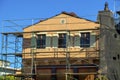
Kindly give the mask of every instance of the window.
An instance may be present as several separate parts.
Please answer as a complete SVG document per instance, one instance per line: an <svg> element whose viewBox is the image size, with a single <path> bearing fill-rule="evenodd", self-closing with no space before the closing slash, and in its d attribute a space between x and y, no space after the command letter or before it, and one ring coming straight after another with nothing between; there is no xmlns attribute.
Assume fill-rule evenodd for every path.
<svg viewBox="0 0 120 80"><path fill-rule="evenodd" d="M66 20L65 19L61 19L60 22L61 24L65 24L66 22Z"/></svg>
<svg viewBox="0 0 120 80"><path fill-rule="evenodd" d="M79 69L78 68L74 68L73 71L75 73L79 73ZM79 75L73 75L74 79L79 80Z"/></svg>
<svg viewBox="0 0 120 80"><path fill-rule="evenodd" d="M46 35L44 34L40 34L38 35L37 36L37 48L45 48L46 44Z"/></svg>
<svg viewBox="0 0 120 80"><path fill-rule="evenodd" d="M56 73L56 68L52 68L51 73L53 73L53 75L51 75L51 80L57 80L57 75L55 75Z"/></svg>
<svg viewBox="0 0 120 80"><path fill-rule="evenodd" d="M114 38L117 38L117 34L114 34Z"/></svg>
<svg viewBox="0 0 120 80"><path fill-rule="evenodd" d="M81 33L80 43L80 47L90 47L90 33L88 32L83 32L85 33Z"/></svg>
<svg viewBox="0 0 120 80"><path fill-rule="evenodd" d="M66 34L64 33L60 34L59 33L58 43L58 47L61 48L66 48Z"/></svg>

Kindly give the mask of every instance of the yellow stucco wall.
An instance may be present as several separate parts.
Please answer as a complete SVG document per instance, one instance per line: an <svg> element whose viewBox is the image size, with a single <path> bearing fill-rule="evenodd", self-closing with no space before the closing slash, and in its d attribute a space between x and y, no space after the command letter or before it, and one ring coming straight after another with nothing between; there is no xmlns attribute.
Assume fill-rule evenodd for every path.
<svg viewBox="0 0 120 80"><path fill-rule="evenodd" d="M50 18L46 20L32 26L30 26L24 29L24 32L35 31L45 31L49 30L47 31L54 30L75 30L80 29L78 30L82 29L80 30L85 29L92 29L99 28L99 24L98 24L94 22L90 21L80 18L73 17L68 15L62 14L59 15L52 18ZM65 20L65 24L63 24L62 25L61 20Z"/></svg>
<svg viewBox="0 0 120 80"><path fill-rule="evenodd" d="M46 34L46 36L58 36L58 33L66 33L68 34L67 30L71 31L70 34L70 35L75 36L75 35L79 35L80 32L90 32L90 33L95 35L99 35L99 30L96 30L99 28L99 24L96 23L91 21L80 18L78 18L68 15L64 14L60 14L56 16L43 21L31 26L24 28L24 32L40 31L39 32L35 34ZM93 44L96 44L88 49L87 47L87 49L81 48L78 46L73 47L69 47L70 56L75 58L82 57L86 57L88 56L86 52L89 51L88 55L89 54L93 54L88 57L98 57L98 52L95 51L98 49L98 40ZM59 58L63 58L65 57L66 49L60 48L47 47L44 49L34 49L34 52L37 52L36 57L37 58L51 58L55 57L55 53L57 53L57 57ZM26 40L22 41L24 42L23 46L23 58L31 58L32 55L30 54L31 52L31 48L24 48L25 47L31 46L30 45L30 40L32 36L32 33L25 33L23 38L27 40L25 41ZM65 20L65 24L64 22L62 25L61 20Z"/></svg>

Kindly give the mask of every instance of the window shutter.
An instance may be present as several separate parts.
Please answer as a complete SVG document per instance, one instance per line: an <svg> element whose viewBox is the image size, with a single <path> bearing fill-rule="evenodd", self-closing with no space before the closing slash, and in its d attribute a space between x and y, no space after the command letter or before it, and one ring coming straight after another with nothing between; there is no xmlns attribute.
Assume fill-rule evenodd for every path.
<svg viewBox="0 0 120 80"><path fill-rule="evenodd" d="M36 48L36 37L33 35L31 38L31 48Z"/></svg>
<svg viewBox="0 0 120 80"><path fill-rule="evenodd" d="M74 47L74 37L72 36L70 36L70 47Z"/></svg>
<svg viewBox="0 0 120 80"><path fill-rule="evenodd" d="M75 40L74 39L75 45L74 43L75 46L80 47L80 37L81 36L78 35L74 36Z"/></svg>
<svg viewBox="0 0 120 80"><path fill-rule="evenodd" d="M69 39L69 35L66 34L66 39L65 43L64 43L66 47L69 47L70 45Z"/></svg>
<svg viewBox="0 0 120 80"><path fill-rule="evenodd" d="M96 38L95 34L91 34L90 37L90 47L95 47Z"/></svg>
<svg viewBox="0 0 120 80"><path fill-rule="evenodd" d="M46 36L46 47L51 47L51 37L50 36Z"/></svg>
<svg viewBox="0 0 120 80"><path fill-rule="evenodd" d="M53 36L53 47L56 47L57 49L58 45L58 37L57 36Z"/></svg>

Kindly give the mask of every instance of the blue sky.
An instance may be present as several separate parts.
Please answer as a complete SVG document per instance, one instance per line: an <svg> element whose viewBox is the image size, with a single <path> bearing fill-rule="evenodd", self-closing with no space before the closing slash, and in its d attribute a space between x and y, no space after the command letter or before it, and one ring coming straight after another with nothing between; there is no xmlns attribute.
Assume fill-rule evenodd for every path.
<svg viewBox="0 0 120 80"><path fill-rule="evenodd" d="M113 11L114 11L114 0L0 0L0 33L1 31L2 25L2 21L5 20L23 19L42 18L48 18L57 14L61 13L63 11L69 12L73 12L77 14L80 17L86 18L92 20L94 20L95 22L98 12L99 11L104 9L104 3L107 2L108 2L109 6L109 9ZM0 38L0 46L1 44L1 36ZM24 23L26 23L25 20Z"/></svg>
<svg viewBox="0 0 120 80"><path fill-rule="evenodd" d="M114 11L114 1L116 0L0 0L0 33L2 29L2 27L3 27L7 24L8 24L7 27L9 24L5 22L3 24L3 20L11 20L22 19L26 19L43 18L48 18L57 14L61 13L63 11L69 12L73 12L77 14L79 17L86 18L91 20L96 21L96 19L98 12L99 11L104 9L104 6L105 2L108 2L109 6L109 9L113 11ZM20 25L23 24L22 25L27 23L28 24L32 24L31 22L33 21L28 21L31 23L29 23L26 21L24 21L24 23L20 23ZM35 22L34 20L33 24Z"/></svg>
<svg viewBox="0 0 120 80"><path fill-rule="evenodd" d="M75 12L77 15L81 16L85 16L89 18L90 20L90 16L88 15L97 15L97 14L99 10L103 10L104 6L104 3L107 1L109 4L111 10L113 10L113 5L114 7L113 2L114 0L0 0L0 22L1 20L10 19L19 19L23 18L21 19L32 18L45 18L50 17L59 13L63 11L71 12Z"/></svg>

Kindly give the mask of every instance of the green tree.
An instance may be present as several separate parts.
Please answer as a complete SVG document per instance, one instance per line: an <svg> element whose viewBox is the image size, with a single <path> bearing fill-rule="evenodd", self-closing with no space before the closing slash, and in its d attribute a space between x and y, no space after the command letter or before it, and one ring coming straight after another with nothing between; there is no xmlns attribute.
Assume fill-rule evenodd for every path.
<svg viewBox="0 0 120 80"><path fill-rule="evenodd" d="M0 80L16 80L14 76L0 76Z"/></svg>

